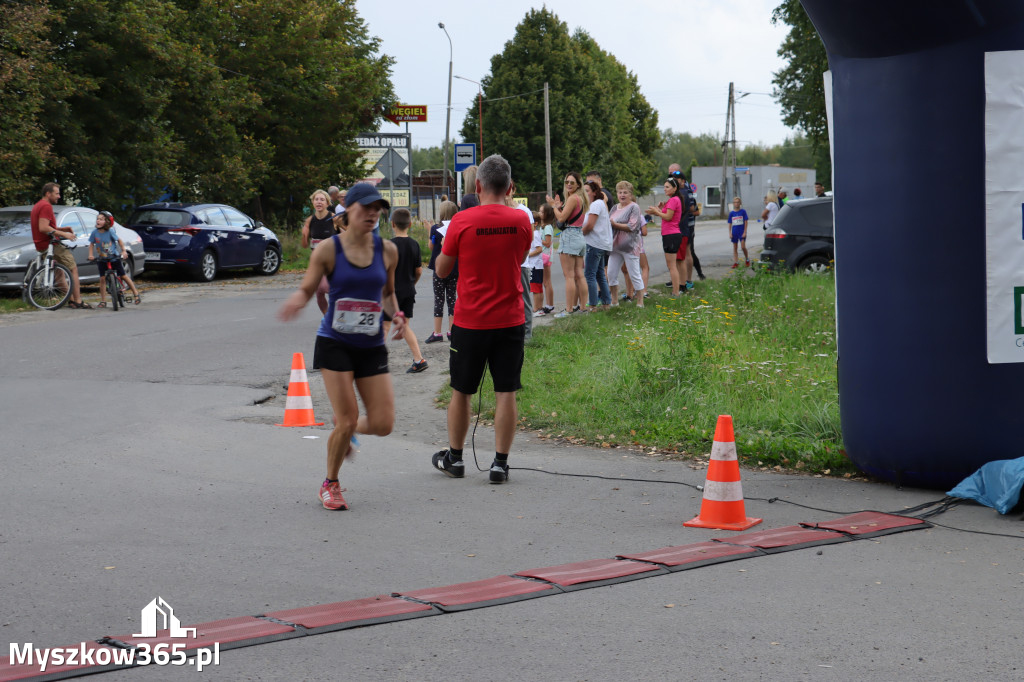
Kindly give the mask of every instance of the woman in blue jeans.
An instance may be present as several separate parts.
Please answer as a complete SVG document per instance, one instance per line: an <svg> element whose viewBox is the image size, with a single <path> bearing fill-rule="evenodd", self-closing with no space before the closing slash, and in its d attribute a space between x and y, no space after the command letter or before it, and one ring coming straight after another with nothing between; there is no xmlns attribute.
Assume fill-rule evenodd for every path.
<svg viewBox="0 0 1024 682"><path fill-rule="evenodd" d="M605 271L605 258L612 248L612 228L604 195L597 183L589 180L584 187L590 204L582 230L586 243L586 253L584 263L584 275L587 283L589 298L588 303L592 310L596 305L609 306L611 299Z"/></svg>

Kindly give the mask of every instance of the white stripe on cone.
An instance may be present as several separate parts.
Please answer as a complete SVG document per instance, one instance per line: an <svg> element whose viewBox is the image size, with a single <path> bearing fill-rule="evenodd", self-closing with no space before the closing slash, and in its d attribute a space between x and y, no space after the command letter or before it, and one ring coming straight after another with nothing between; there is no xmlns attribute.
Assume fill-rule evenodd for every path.
<svg viewBox="0 0 1024 682"><path fill-rule="evenodd" d="M290 383L308 383L307 373L305 369L292 369L290 376Z"/></svg>
<svg viewBox="0 0 1024 682"><path fill-rule="evenodd" d="M287 396L285 409L288 410L296 409L303 410L313 410L313 404L311 396Z"/></svg>
<svg viewBox="0 0 1024 682"><path fill-rule="evenodd" d="M730 482L722 482L707 480L704 487L703 499L711 501L724 502L741 502L744 500L740 481Z"/></svg>
<svg viewBox="0 0 1024 682"><path fill-rule="evenodd" d="M711 459L719 461L738 461L737 453L734 441L724 442L714 441L711 452Z"/></svg>

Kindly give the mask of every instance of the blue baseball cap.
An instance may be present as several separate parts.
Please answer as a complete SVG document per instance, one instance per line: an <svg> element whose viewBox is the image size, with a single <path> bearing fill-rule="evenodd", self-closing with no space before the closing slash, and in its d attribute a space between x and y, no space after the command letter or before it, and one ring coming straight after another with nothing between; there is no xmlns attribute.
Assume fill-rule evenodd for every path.
<svg viewBox="0 0 1024 682"><path fill-rule="evenodd" d="M350 207L353 203L358 203L365 206L377 202L381 202L386 210L390 210L390 203L382 197L373 184L365 182L361 182L354 185L347 190L345 201L346 208Z"/></svg>

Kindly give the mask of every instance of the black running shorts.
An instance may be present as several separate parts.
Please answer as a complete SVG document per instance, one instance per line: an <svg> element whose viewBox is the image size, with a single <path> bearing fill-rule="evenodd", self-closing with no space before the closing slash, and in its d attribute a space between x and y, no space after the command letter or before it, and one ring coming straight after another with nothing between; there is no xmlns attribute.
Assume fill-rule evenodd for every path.
<svg viewBox="0 0 1024 682"><path fill-rule="evenodd" d="M328 337L317 335L312 368L340 372L353 372L356 379L388 373L388 355L385 345L368 348L356 347Z"/></svg>
<svg viewBox="0 0 1024 682"><path fill-rule="evenodd" d="M452 388L464 394L476 394L483 376L485 366L489 366L495 392L514 392L521 388L520 378L524 357L525 324L513 327L483 330L464 329L456 325L452 327L450 354L450 371Z"/></svg>

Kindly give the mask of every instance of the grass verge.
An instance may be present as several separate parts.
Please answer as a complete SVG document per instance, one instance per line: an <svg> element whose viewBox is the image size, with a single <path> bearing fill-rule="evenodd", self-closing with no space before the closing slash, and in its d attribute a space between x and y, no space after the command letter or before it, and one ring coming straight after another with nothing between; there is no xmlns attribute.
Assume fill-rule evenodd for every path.
<svg viewBox="0 0 1024 682"><path fill-rule="evenodd" d="M623 446L689 456L709 453L718 414L733 415L739 458L748 466L800 469L821 474L855 472L842 450L836 369L834 300L835 288L833 275L793 275L762 272L753 277L736 276L701 283L696 291L681 298L653 295L642 310L626 304L605 312L575 315L552 325L535 328L533 341L527 346L519 404L521 425L549 437L605 447ZM493 416L493 394L488 384L484 392L484 417Z"/></svg>
<svg viewBox="0 0 1024 682"><path fill-rule="evenodd" d="M35 309L32 305L24 301L20 292L3 292L0 296L0 314L6 313L26 311Z"/></svg>

